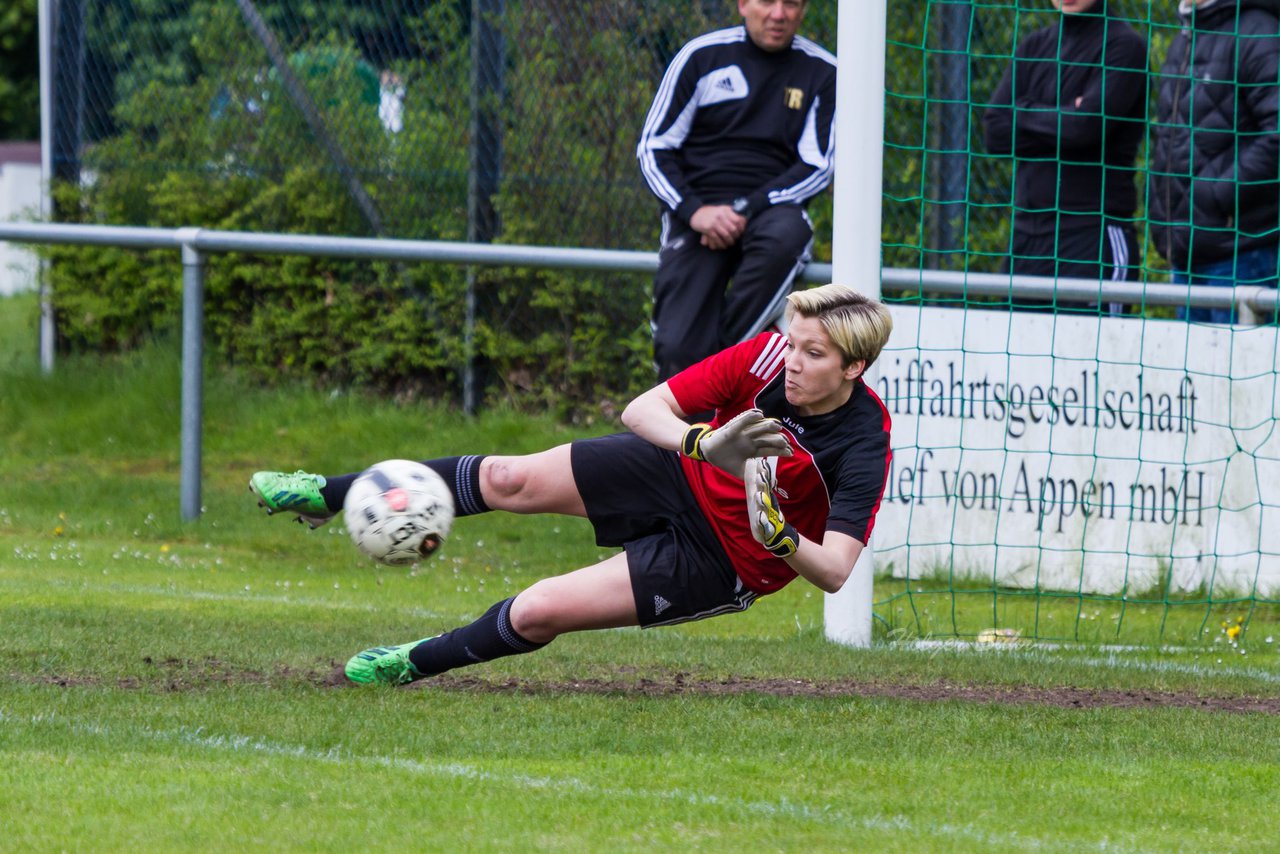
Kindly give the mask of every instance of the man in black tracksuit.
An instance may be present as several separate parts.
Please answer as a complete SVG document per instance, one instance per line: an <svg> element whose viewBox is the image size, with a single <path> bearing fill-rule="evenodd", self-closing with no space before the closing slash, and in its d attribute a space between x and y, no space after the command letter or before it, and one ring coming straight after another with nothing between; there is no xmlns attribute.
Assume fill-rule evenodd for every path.
<svg viewBox="0 0 1280 854"><path fill-rule="evenodd" d="M1146 127L1147 55L1146 41L1129 25L1109 14L1105 0L1052 0L1062 14L1055 24L1032 32L1018 46L984 116L986 146L990 152L1015 156L1014 210L1010 256L1004 269L1016 274L1069 278L1132 280L1141 267L1133 222L1137 204L1134 163ZM1056 305L1028 300L1021 305Z"/></svg>
<svg viewBox="0 0 1280 854"><path fill-rule="evenodd" d="M829 185L833 172L835 58L816 44L796 35L805 10L804 0L738 0L744 25L705 34L687 43L669 64L645 121L637 152L644 179L664 206L659 267L655 280L653 317L654 355L661 381L709 355L759 333L778 317L795 278L809 259L813 233L803 205Z"/></svg>
<svg viewBox="0 0 1280 854"><path fill-rule="evenodd" d="M1171 265L1175 282L1224 286L1247 285L1276 285L1280 236L1280 134L1276 123L1280 105L1280 0L1184 0L1178 8L1185 27L1173 40L1158 77L1157 120L1153 127L1148 198L1152 239L1157 250ZM1234 319L1230 309L1180 309L1180 316L1196 321L1230 324Z"/></svg>

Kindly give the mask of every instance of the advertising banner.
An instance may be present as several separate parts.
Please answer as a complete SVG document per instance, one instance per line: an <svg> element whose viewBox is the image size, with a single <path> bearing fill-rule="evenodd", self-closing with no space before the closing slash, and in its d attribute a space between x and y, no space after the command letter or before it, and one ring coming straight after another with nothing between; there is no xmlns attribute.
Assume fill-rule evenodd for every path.
<svg viewBox="0 0 1280 854"><path fill-rule="evenodd" d="M874 539L879 564L904 577L950 572L1007 586L1107 593L1148 591L1163 583L1180 592L1206 588L1273 595L1280 591L1280 455L1276 327L1212 327L1170 320L1069 316L1046 313L894 307L895 331L880 361L876 388L893 418L893 459Z"/></svg>

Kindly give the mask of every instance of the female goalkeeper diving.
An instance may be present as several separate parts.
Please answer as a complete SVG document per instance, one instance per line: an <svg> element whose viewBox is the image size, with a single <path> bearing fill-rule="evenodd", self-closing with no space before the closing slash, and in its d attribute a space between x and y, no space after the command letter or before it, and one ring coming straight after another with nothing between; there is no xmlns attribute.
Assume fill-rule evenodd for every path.
<svg viewBox="0 0 1280 854"><path fill-rule="evenodd" d="M861 379L888 340L893 321L884 305L834 283L789 296L787 335L768 332L717 353L635 398L621 415L629 433L577 441L527 456L460 456L425 461L451 488L458 517L497 510L519 513L556 513L588 518L600 545L623 550L600 563L543 580L496 604L471 624L422 640L367 649L349 659L344 673L354 683L402 684L472 664L539 649L565 632L630 626L655 627L745 610L760 596L776 592L798 575L827 593L842 587L871 533L885 484L890 454L890 418L879 398ZM329 477L305 473L257 472L249 485L268 512L293 512L315 526L333 517L358 474ZM715 410L710 424L687 424L685 414Z"/></svg>

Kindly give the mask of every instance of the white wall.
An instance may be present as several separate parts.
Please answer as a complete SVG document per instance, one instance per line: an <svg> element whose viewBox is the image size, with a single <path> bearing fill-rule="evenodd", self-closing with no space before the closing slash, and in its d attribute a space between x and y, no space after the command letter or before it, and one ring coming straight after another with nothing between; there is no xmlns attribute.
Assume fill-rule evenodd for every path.
<svg viewBox="0 0 1280 854"><path fill-rule="evenodd" d="M40 206L41 169L39 165L20 163L0 164L0 221L25 220L37 217ZM0 295L10 295L21 291L34 290L37 286L38 260L36 254L27 248L0 241Z"/></svg>

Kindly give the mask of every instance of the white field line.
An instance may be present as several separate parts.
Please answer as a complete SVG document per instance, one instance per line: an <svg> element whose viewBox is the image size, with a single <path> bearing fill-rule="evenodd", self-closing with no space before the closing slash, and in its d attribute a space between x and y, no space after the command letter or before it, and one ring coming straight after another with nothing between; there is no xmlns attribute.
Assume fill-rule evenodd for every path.
<svg viewBox="0 0 1280 854"><path fill-rule="evenodd" d="M1047 654L1056 651L1093 651L1099 648L1049 643L982 643L946 640L922 640L902 643L894 646L914 647L923 652L942 650L980 654L993 653L1057 665L1077 663L1090 667L1165 673L1176 673L1204 677L1240 677L1280 684L1280 672L1257 667L1209 666L1193 663L1141 660L1125 656L1125 652L1150 652L1183 653L1196 652L1208 656L1227 657L1225 652L1211 649L1197 650L1171 647L1153 648L1115 646L1100 649L1106 656L1061 657Z"/></svg>
<svg viewBox="0 0 1280 854"><path fill-rule="evenodd" d="M958 639L923 639L891 642L891 646L906 647L917 647L923 649L953 649L965 651L980 651L1023 650L1033 647L1037 650L1093 650L1112 653L1117 652L1133 652L1156 651L1164 653L1179 653L1203 651L1188 647L1174 646L1146 647L1138 645L1108 644L1089 645L1024 639L1000 640L992 642L983 642Z"/></svg>
<svg viewBox="0 0 1280 854"><path fill-rule="evenodd" d="M748 800L738 797L725 797L680 789L641 789L613 786L599 786L574 777L555 777L496 772L461 762L430 762L394 757L357 755L340 746L324 750L273 742L249 736L208 735L201 728L164 730L142 727L128 732L161 742L186 744L213 751L283 757L337 765L349 764L391 769L436 778L459 779L561 795L568 794L602 798L672 802L724 810L770 819L787 819L863 829L973 840L985 845L1030 850L1134 851L1105 838L1094 842L1063 845L1061 841L1044 840L1011 832L993 833L969 824L919 823L906 816L856 815L829 805L810 806L783 798L775 801ZM55 713L36 715L20 722L0 709L0 723L36 726L59 725L75 733L115 740L122 733L99 723L92 723Z"/></svg>

